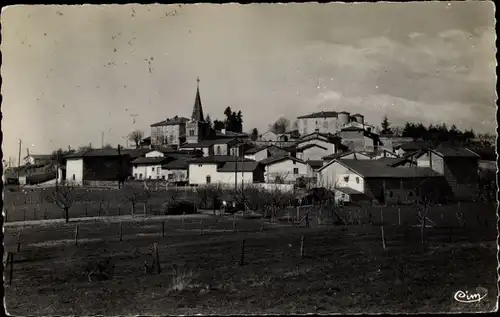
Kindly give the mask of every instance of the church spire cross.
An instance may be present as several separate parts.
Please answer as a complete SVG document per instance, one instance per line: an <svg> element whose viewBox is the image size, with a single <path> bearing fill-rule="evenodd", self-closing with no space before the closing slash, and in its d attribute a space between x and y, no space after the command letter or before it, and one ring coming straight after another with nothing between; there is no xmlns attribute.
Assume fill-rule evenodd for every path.
<svg viewBox="0 0 500 317"><path fill-rule="evenodd" d="M200 80L198 76L197 79L197 88L194 106L193 108L192 119L193 121L202 122L204 121L204 115L203 113L201 99L199 91L199 84Z"/></svg>

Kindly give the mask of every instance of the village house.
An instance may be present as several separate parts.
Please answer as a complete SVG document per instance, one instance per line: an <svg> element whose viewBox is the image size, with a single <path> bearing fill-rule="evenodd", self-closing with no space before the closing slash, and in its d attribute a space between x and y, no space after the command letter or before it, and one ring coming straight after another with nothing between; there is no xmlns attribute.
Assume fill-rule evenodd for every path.
<svg viewBox="0 0 500 317"><path fill-rule="evenodd" d="M188 173L189 183L191 185L198 185L215 183L220 184L251 183L260 182L264 180L264 170L263 166L254 161L240 157L230 156L210 156L208 157L196 158L189 161Z"/></svg>
<svg viewBox="0 0 500 317"><path fill-rule="evenodd" d="M356 114L352 116L348 112L342 111L343 112L329 111L321 111L323 112L318 112L307 115L297 117L297 124L300 135L306 135L312 132L317 131L321 133L330 133L334 134L341 130L344 126L353 121L358 122L362 124L364 123L364 116L360 114Z"/></svg>
<svg viewBox="0 0 500 317"><path fill-rule="evenodd" d="M266 146L257 146L246 151L245 152L244 156L245 158L257 161L261 161L267 158L275 156L283 156L288 155L291 153L281 148L274 145L268 145Z"/></svg>
<svg viewBox="0 0 500 317"><path fill-rule="evenodd" d="M432 143L422 140L414 140L407 142L394 147L394 148L393 152L400 156L403 156L422 151L425 151L429 149L434 148L433 147Z"/></svg>
<svg viewBox="0 0 500 317"><path fill-rule="evenodd" d="M272 131L267 131L260 135L259 136L259 140L262 141L266 142L273 141L278 141L278 135Z"/></svg>
<svg viewBox="0 0 500 317"><path fill-rule="evenodd" d="M307 171L306 173L308 178L312 178L316 179L317 177L317 172L323 165L323 161L321 160L308 160L307 162L306 160L307 167Z"/></svg>
<svg viewBox="0 0 500 317"><path fill-rule="evenodd" d="M127 177L131 176L132 168L130 154L120 152L115 149L90 149L83 151L70 154L65 156L65 169L63 171L62 179L76 185L88 185L90 186L105 185L117 186L119 181L124 181Z"/></svg>
<svg viewBox="0 0 500 317"><path fill-rule="evenodd" d="M380 143L378 135L368 130L360 128L351 127L349 128L344 128L336 134L341 138L343 145L347 146L349 150L360 151L364 151L371 152L376 151Z"/></svg>
<svg viewBox="0 0 500 317"><path fill-rule="evenodd" d="M184 185L189 183L189 178L188 174L189 168L189 162L194 158L187 158L185 159L181 159L173 160L161 166L162 171L161 174L165 176L167 182L173 184L180 185Z"/></svg>
<svg viewBox="0 0 500 317"><path fill-rule="evenodd" d="M220 138L222 139L204 140L197 143L186 143L180 146L180 150L187 151L193 151L198 150L203 151L203 156L226 155L233 155L238 156L239 152L239 147L243 144L235 138Z"/></svg>
<svg viewBox="0 0 500 317"><path fill-rule="evenodd" d="M186 125L189 120L188 118L175 116L174 118L168 118L165 120L155 123L151 125L151 131L150 144L155 147L158 146L171 145L178 146L185 142L186 136Z"/></svg>
<svg viewBox="0 0 500 317"><path fill-rule="evenodd" d="M337 153L341 147L341 142L340 138L331 134L327 134L318 132L314 132L307 135L302 136L300 140L296 145L297 157L302 157L306 160L310 159L314 160L318 160L322 157L330 154Z"/></svg>
<svg viewBox="0 0 500 317"><path fill-rule="evenodd" d="M393 204L412 203L426 195L434 194L435 199L444 200L452 193L445 178L429 168L424 168L416 167L400 169L387 166L379 163L378 160L337 160L328 166L328 173L319 176L324 184L331 184L333 188L340 188L339 193L344 201L351 201L361 197L387 204Z"/></svg>
<svg viewBox="0 0 500 317"><path fill-rule="evenodd" d="M160 156L152 156L140 157L130 162L133 166L132 175L136 180L165 179L166 175L162 173L162 165L174 159L162 155Z"/></svg>
<svg viewBox="0 0 500 317"><path fill-rule="evenodd" d="M295 183L298 178L307 176L307 165L304 161L289 155L281 156L270 157L266 159L260 161L265 167L265 179L266 183L276 183L280 184L285 183Z"/></svg>
<svg viewBox="0 0 500 317"><path fill-rule="evenodd" d="M453 147L439 146L435 149L430 149L422 152L416 156L417 164L418 167L428 167L440 174L445 176L455 195L461 197L466 197L471 195L477 186L478 179L479 159L479 155L469 149L461 147Z"/></svg>
<svg viewBox="0 0 500 317"><path fill-rule="evenodd" d="M414 141L413 140L413 138L407 137L402 137L391 134L386 135L382 134L383 135L379 135L379 138L381 143L380 148L388 151L396 153L396 149L397 149L403 144Z"/></svg>

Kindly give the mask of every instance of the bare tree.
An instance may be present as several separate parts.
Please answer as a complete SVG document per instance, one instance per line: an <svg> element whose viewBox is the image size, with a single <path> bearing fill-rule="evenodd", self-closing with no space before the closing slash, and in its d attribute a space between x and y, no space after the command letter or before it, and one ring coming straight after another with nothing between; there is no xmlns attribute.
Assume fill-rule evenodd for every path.
<svg viewBox="0 0 500 317"><path fill-rule="evenodd" d="M142 131L138 130L133 130L128 136L129 140L135 143L137 149L139 147L144 135Z"/></svg>
<svg viewBox="0 0 500 317"><path fill-rule="evenodd" d="M76 197L75 193L76 191L75 187L71 184L67 183L68 184L62 184L57 186L52 190L50 190L46 197L46 201L54 204L65 212L65 220L67 224L69 221L69 211L70 209L76 201Z"/></svg>
<svg viewBox="0 0 500 317"><path fill-rule="evenodd" d="M126 200L126 201L130 203L132 208L132 216L136 215L135 214L136 208L137 203L144 199L145 191L145 189L135 188L131 187L127 187L123 188L123 196Z"/></svg>
<svg viewBox="0 0 500 317"><path fill-rule="evenodd" d="M271 131L277 134L284 133L288 130L290 126L290 122L287 118L283 117L279 117L275 122L270 125L270 131Z"/></svg>

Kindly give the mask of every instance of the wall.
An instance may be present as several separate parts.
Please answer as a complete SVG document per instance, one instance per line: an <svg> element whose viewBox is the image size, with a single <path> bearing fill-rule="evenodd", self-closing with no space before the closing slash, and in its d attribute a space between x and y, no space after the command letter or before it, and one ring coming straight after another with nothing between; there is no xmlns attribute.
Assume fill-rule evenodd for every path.
<svg viewBox="0 0 500 317"><path fill-rule="evenodd" d="M267 165L265 171L265 182L269 183L273 183L276 181L276 177L279 176L283 181L288 182L295 182L296 178L302 176L307 176L307 164L296 162L292 160L288 159L288 160L281 161L273 164ZM294 168L298 168L298 174L294 174Z"/></svg>
<svg viewBox="0 0 500 317"><path fill-rule="evenodd" d="M143 179L161 179L162 177L162 172L161 165L157 164L159 165L139 165L133 166L132 172L132 176L136 179L140 180ZM141 179L140 174L142 174L142 178Z"/></svg>
<svg viewBox="0 0 500 317"><path fill-rule="evenodd" d="M255 185L258 186L265 190L271 191L276 190L278 190L286 192L293 192L294 190L294 184L280 184L264 183L260 183Z"/></svg>
<svg viewBox="0 0 500 317"><path fill-rule="evenodd" d="M331 154L331 153L327 148L326 150L322 148L318 147L312 147L307 149L303 150L301 159L305 161L312 160L320 160L325 156ZM299 153L296 154L299 156Z"/></svg>
<svg viewBox="0 0 500 317"><path fill-rule="evenodd" d="M217 172L216 177L212 183L221 183L231 185L231 184L235 184L235 173L233 172ZM246 184L253 183L253 172L238 172L236 176L236 180L238 184L241 184L243 177L243 182Z"/></svg>
<svg viewBox="0 0 500 317"><path fill-rule="evenodd" d="M438 173L442 175L444 175L445 171L444 170L444 162L443 158L432 152L428 151L428 152L424 154L417 159L417 166L420 167L429 167L431 168Z"/></svg>
<svg viewBox="0 0 500 317"><path fill-rule="evenodd" d="M348 173L349 169L336 162L334 162L319 172L318 173L317 186L319 187L332 188L336 185L335 183L337 179L337 175L341 174L345 174Z"/></svg>
<svg viewBox="0 0 500 317"><path fill-rule="evenodd" d="M77 184L82 184L83 178L83 159L68 159L66 163L66 178L67 180L75 182ZM74 179L73 177L74 174Z"/></svg>
<svg viewBox="0 0 500 317"><path fill-rule="evenodd" d="M189 184L198 185L202 184L206 184L206 176L211 176L211 183L214 183L217 179L217 164L213 164L189 164L188 174L189 176Z"/></svg>
<svg viewBox="0 0 500 317"><path fill-rule="evenodd" d="M162 176L166 176L164 178L170 182L187 182L189 181L188 174L188 170L186 169L179 169L163 170L162 168Z"/></svg>
<svg viewBox="0 0 500 317"><path fill-rule="evenodd" d="M131 176L132 168L130 165L130 160L129 156L98 156L94 157L85 157L83 160L83 180L102 181L114 181L118 180L120 176L124 179L129 176Z"/></svg>
<svg viewBox="0 0 500 317"><path fill-rule="evenodd" d="M339 134L342 139L342 144L347 146L351 150L360 151L364 151L365 149L365 141L364 132L362 131L341 131Z"/></svg>
<svg viewBox="0 0 500 317"><path fill-rule="evenodd" d="M177 125L170 125L151 127L151 145L178 145L182 143L180 139L181 135L185 135L186 128L185 124L181 124Z"/></svg>
<svg viewBox="0 0 500 317"><path fill-rule="evenodd" d="M213 147L213 154L216 155L228 155L228 148L227 144L214 144Z"/></svg>
<svg viewBox="0 0 500 317"><path fill-rule="evenodd" d="M313 132L317 129L322 133L334 133L338 132L341 128L341 126L336 117L330 117L326 118L304 118L298 119L298 130L301 135L305 135Z"/></svg>
<svg viewBox="0 0 500 317"><path fill-rule="evenodd" d="M345 187L353 189L362 193L365 193L365 183L363 178L357 174L354 173L348 170L347 172L337 174L336 181L336 187ZM346 180L347 177L347 182Z"/></svg>
<svg viewBox="0 0 500 317"><path fill-rule="evenodd" d="M369 137L365 136L364 137L364 150L367 151L372 152L377 148L375 140Z"/></svg>

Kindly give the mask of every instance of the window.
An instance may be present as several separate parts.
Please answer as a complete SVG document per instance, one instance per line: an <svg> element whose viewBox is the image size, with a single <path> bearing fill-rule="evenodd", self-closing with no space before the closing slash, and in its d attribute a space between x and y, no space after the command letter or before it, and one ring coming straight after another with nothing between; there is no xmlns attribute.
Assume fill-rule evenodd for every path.
<svg viewBox="0 0 500 317"><path fill-rule="evenodd" d="M152 171L155 171L155 167L152 167Z"/></svg>
<svg viewBox="0 0 500 317"><path fill-rule="evenodd" d="M299 173L299 169L297 168L295 168L293 169L294 175L297 175Z"/></svg>
<svg viewBox="0 0 500 317"><path fill-rule="evenodd" d="M212 176L208 175L206 177L206 184L210 184L211 182L211 177Z"/></svg>
<svg viewBox="0 0 500 317"><path fill-rule="evenodd" d="M151 179L151 175L149 175L148 179Z"/></svg>
<svg viewBox="0 0 500 317"><path fill-rule="evenodd" d="M345 199L345 194L343 192L341 195L342 200L343 199Z"/></svg>
<svg viewBox="0 0 500 317"><path fill-rule="evenodd" d="M221 150L220 146L217 146L216 153L217 155L221 155Z"/></svg>
<svg viewBox="0 0 500 317"><path fill-rule="evenodd" d="M408 195L409 197L413 197L413 192L410 191Z"/></svg>
<svg viewBox="0 0 500 317"><path fill-rule="evenodd" d="M360 180L359 181L359 177L356 177L356 183L359 184Z"/></svg>
<svg viewBox="0 0 500 317"><path fill-rule="evenodd" d="M349 176L345 176L344 179L344 180L346 183L349 182Z"/></svg>
<svg viewBox="0 0 500 317"><path fill-rule="evenodd" d="M168 179L171 180L174 178L174 174L173 173L169 173L171 174L168 174Z"/></svg>
<svg viewBox="0 0 500 317"><path fill-rule="evenodd" d="M165 175L162 175L162 179L165 180Z"/></svg>
<svg viewBox="0 0 500 317"><path fill-rule="evenodd" d="M389 197L393 197L393 193L391 190L389 193Z"/></svg>
<svg viewBox="0 0 500 317"><path fill-rule="evenodd" d="M137 178L137 173L134 173L134 178Z"/></svg>
<svg viewBox="0 0 500 317"><path fill-rule="evenodd" d="M169 138L169 143L172 144L173 142L173 135L170 135Z"/></svg>
<svg viewBox="0 0 500 317"><path fill-rule="evenodd" d="M293 161L293 164L296 165L296 161Z"/></svg>
<svg viewBox="0 0 500 317"><path fill-rule="evenodd" d="M190 129L189 132L189 136L194 136L195 135L194 130L195 129Z"/></svg>
<svg viewBox="0 0 500 317"><path fill-rule="evenodd" d="M74 173L72 176L72 180L75 180L76 177Z"/></svg>
<svg viewBox="0 0 500 317"><path fill-rule="evenodd" d="M139 179L142 179L143 174L141 172L139 175Z"/></svg>

